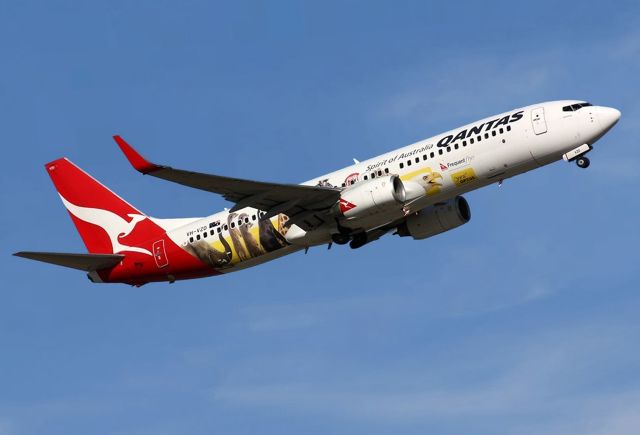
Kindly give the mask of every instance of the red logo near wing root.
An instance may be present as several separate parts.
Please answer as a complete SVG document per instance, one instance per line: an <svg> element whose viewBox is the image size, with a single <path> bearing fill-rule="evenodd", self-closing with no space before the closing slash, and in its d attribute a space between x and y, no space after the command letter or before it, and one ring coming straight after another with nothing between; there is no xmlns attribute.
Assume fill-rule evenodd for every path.
<svg viewBox="0 0 640 435"><path fill-rule="evenodd" d="M342 198L340 198L339 202L340 212L345 213L350 210L356 207L356 205Z"/></svg>

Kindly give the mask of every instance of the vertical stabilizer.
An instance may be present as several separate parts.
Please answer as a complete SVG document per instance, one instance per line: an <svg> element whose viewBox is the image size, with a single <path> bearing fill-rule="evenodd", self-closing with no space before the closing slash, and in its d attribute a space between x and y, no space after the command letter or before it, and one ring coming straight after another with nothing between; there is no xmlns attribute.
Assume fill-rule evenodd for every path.
<svg viewBox="0 0 640 435"><path fill-rule="evenodd" d="M62 158L44 165L87 248L90 253L113 253L136 252L148 255L152 255L150 251L139 245L144 242L163 234L163 230L151 221L148 217L67 159Z"/></svg>

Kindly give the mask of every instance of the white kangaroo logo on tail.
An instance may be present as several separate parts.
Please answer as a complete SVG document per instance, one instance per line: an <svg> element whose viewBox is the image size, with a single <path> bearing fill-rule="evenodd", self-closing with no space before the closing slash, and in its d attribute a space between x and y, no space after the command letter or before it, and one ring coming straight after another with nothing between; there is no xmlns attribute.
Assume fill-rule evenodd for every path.
<svg viewBox="0 0 640 435"><path fill-rule="evenodd" d="M61 199L67 210L80 220L93 224L102 228L108 235L112 245L112 252L117 253L125 251L137 252L152 256L151 252L143 248L124 245L119 242L119 237L124 237L131 233L137 224L139 222L147 218L147 216L136 214L127 214L132 218L131 222L127 222L126 220L114 213L106 210L94 208L82 207L71 203L60 195Z"/></svg>

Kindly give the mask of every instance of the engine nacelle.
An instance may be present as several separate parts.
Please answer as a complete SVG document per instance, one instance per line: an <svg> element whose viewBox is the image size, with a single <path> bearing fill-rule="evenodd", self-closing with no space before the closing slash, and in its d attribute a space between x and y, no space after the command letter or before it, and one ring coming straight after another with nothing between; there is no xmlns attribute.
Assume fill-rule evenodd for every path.
<svg viewBox="0 0 640 435"><path fill-rule="evenodd" d="M404 185L397 174L373 179L365 182L358 183L343 191L338 203L335 208L337 214L350 219L364 217L383 212L396 208L404 204L406 197L406 193Z"/></svg>
<svg viewBox="0 0 640 435"><path fill-rule="evenodd" d="M397 234L403 237L410 236L417 240L434 236L462 225L468 222L471 216L469 206L466 200L462 196L458 196L445 202L435 204L407 217L405 221L397 227Z"/></svg>
<svg viewBox="0 0 640 435"><path fill-rule="evenodd" d="M287 241L293 245L306 247L324 244L331 242L331 233L330 228L326 226L322 226L318 228L307 231L304 230L297 225L293 224L286 233L285 238Z"/></svg>

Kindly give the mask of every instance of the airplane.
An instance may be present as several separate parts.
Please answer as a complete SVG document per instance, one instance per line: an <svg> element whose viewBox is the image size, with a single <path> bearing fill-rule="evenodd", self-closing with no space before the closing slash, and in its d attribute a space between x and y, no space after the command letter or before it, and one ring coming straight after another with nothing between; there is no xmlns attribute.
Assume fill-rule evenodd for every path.
<svg viewBox="0 0 640 435"><path fill-rule="evenodd" d="M235 205L205 218L160 219L146 215L64 157L44 165L89 253L17 252L17 256L81 270L95 283L122 283L137 286L152 282L167 282L211 276L245 269L313 246L349 244L355 250L389 233L418 240L429 238L465 224L471 219L470 207L463 194L560 160L575 162L580 169L589 167L588 153L596 142L618 122L621 112L613 108L593 105L582 100L564 100L540 103L495 115L363 161L297 185L258 181L187 171L153 163L146 159L120 136L113 137L134 169L144 174L220 195Z"/></svg>

